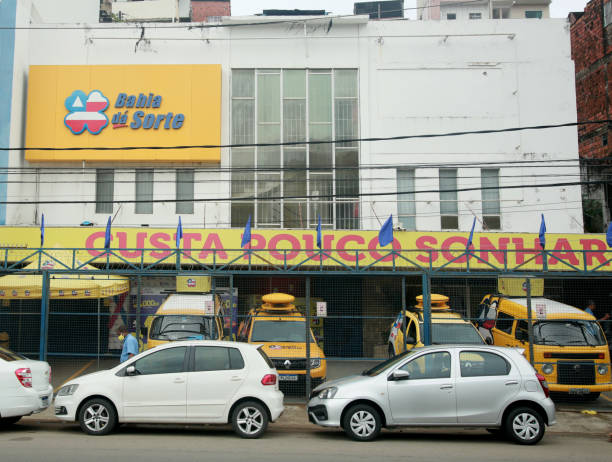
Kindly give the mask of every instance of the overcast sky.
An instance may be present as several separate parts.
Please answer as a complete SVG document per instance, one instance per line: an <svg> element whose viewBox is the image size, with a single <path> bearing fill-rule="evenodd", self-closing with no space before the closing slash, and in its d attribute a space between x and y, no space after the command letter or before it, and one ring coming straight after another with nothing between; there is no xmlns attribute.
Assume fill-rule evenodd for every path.
<svg viewBox="0 0 612 462"><path fill-rule="evenodd" d="M231 9L232 15L238 16L243 15L249 15L261 13L263 9L323 9L334 14L352 14L355 0L231 0ZM553 0L550 7L551 17L558 18L567 17L568 13L572 11L583 11L587 0ZM414 8L416 5L416 0L404 0L404 8ZM405 12L405 16L411 18L415 18L415 10L409 10Z"/></svg>

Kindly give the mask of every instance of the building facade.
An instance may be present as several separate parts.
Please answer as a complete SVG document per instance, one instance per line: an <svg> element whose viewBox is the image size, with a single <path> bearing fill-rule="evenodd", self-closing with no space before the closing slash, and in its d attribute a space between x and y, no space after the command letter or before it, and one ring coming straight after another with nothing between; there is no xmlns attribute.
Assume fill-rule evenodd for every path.
<svg viewBox="0 0 612 462"><path fill-rule="evenodd" d="M571 26L572 57L575 63L576 72L577 118L584 121L612 119L610 81L612 81L612 1L594 0L587 4L583 13L571 13L569 18ZM612 171L610 165L612 150L609 140L612 135L612 126L608 124L589 124L578 127L579 152L584 179L595 181L605 181ZM609 184L588 185L583 188L585 227L590 232L602 232L612 216L612 190Z"/></svg>
<svg viewBox="0 0 612 462"><path fill-rule="evenodd" d="M15 33L10 126L4 133L10 146L67 147L151 146L210 145L218 148L135 151L12 151L7 155L12 178L3 197L7 225L38 225L43 212L48 225L104 224L110 214L118 226L174 226L181 215L184 227L242 228L250 215L255 228L314 229L320 216L324 229L376 229L392 213L395 226L414 231L469 231L475 216L481 229L507 232L536 231L541 213L545 213L549 229L560 233L583 232L579 186L541 187L548 182L574 182L578 176L576 132L573 127L450 137L362 140L575 122L574 70L569 51L569 34L562 20L473 23L469 37L460 25L446 22L370 21L366 15L341 18L279 18L267 17L224 17L222 28L141 28L115 30L112 23L98 28L25 29ZM66 122L80 102L74 92L90 96L97 89L108 99L107 124L100 133L70 128ZM18 4L16 21L29 22L27 2ZM136 121L141 92L145 107ZM212 78L201 66L215 68Z"/></svg>
<svg viewBox="0 0 612 462"><path fill-rule="evenodd" d="M552 0L489 0L462 2L458 2L454 0L417 0L417 18L423 20L468 20L491 19L541 19L550 17L549 6Z"/></svg>

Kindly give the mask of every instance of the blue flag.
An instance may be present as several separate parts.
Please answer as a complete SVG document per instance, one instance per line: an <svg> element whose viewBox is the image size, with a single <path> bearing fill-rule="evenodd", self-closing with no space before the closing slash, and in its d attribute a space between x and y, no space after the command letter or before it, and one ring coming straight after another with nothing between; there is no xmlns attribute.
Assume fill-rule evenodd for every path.
<svg viewBox="0 0 612 462"><path fill-rule="evenodd" d="M44 213L43 212L41 220L40 233L40 247L42 248L44 244L45 225L44 217Z"/></svg>
<svg viewBox="0 0 612 462"><path fill-rule="evenodd" d="M251 216L250 214L246 224L242 238L241 247L244 248L246 244L250 243L251 239Z"/></svg>
<svg viewBox="0 0 612 462"><path fill-rule="evenodd" d="M543 249L545 248L545 238L546 228L544 216L545 215L541 214L541 223L539 233L539 240L540 244Z"/></svg>
<svg viewBox="0 0 612 462"><path fill-rule="evenodd" d="M177 250L180 246L180 243L183 236L183 232L182 227L181 217L179 215L179 219L176 234L176 244Z"/></svg>
<svg viewBox="0 0 612 462"><path fill-rule="evenodd" d="M606 241L609 247L612 247L612 222L611 222L608 228L606 235Z"/></svg>
<svg viewBox="0 0 612 462"><path fill-rule="evenodd" d="M393 241L393 228L392 215L385 221L380 230L378 238L380 246L384 247Z"/></svg>
<svg viewBox="0 0 612 462"><path fill-rule="evenodd" d="M321 223L321 218L319 214L318 218L317 233L317 242L316 240L317 247L321 249L322 245Z"/></svg>
<svg viewBox="0 0 612 462"><path fill-rule="evenodd" d="M105 235L105 242L104 247L107 251L110 247L111 237L111 217L109 216L108 218Z"/></svg>
<svg viewBox="0 0 612 462"><path fill-rule="evenodd" d="M467 251L472 244L473 237L475 225L476 223L476 217L474 217L472 226L470 234L467 242L466 249Z"/></svg>

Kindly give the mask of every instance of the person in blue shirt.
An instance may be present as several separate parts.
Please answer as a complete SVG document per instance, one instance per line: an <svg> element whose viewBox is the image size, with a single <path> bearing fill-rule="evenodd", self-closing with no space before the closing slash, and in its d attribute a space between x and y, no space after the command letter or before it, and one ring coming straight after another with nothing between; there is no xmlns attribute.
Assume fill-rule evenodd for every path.
<svg viewBox="0 0 612 462"><path fill-rule="evenodd" d="M138 354L138 342L134 335L129 332L127 327L124 325L118 328L119 340L123 342L123 346L121 355L120 362L123 362L137 354Z"/></svg>

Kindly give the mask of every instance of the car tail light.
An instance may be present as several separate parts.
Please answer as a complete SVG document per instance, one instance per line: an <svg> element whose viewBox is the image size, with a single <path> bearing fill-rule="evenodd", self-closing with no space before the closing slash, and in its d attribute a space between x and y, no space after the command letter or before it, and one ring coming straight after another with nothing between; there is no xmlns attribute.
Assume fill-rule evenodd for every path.
<svg viewBox="0 0 612 462"><path fill-rule="evenodd" d="M52 381L52 370L50 366L49 371L49 382L51 385Z"/></svg>
<svg viewBox="0 0 612 462"><path fill-rule="evenodd" d="M261 381L262 385L275 385L277 381L277 376L274 374L266 374L262 379Z"/></svg>
<svg viewBox="0 0 612 462"><path fill-rule="evenodd" d="M599 353L598 355L598 359L605 359L605 353Z"/></svg>
<svg viewBox="0 0 612 462"><path fill-rule="evenodd" d="M547 381L546 380L541 374L537 373L536 372L536 376L542 388L544 393L547 398L549 397L550 393Z"/></svg>
<svg viewBox="0 0 612 462"><path fill-rule="evenodd" d="M543 356L545 358L552 358L552 353L548 352L546 353L544 353Z"/></svg>
<svg viewBox="0 0 612 462"><path fill-rule="evenodd" d="M31 388L32 386L32 376L30 368L20 368L15 371L15 374L21 385L27 388Z"/></svg>

